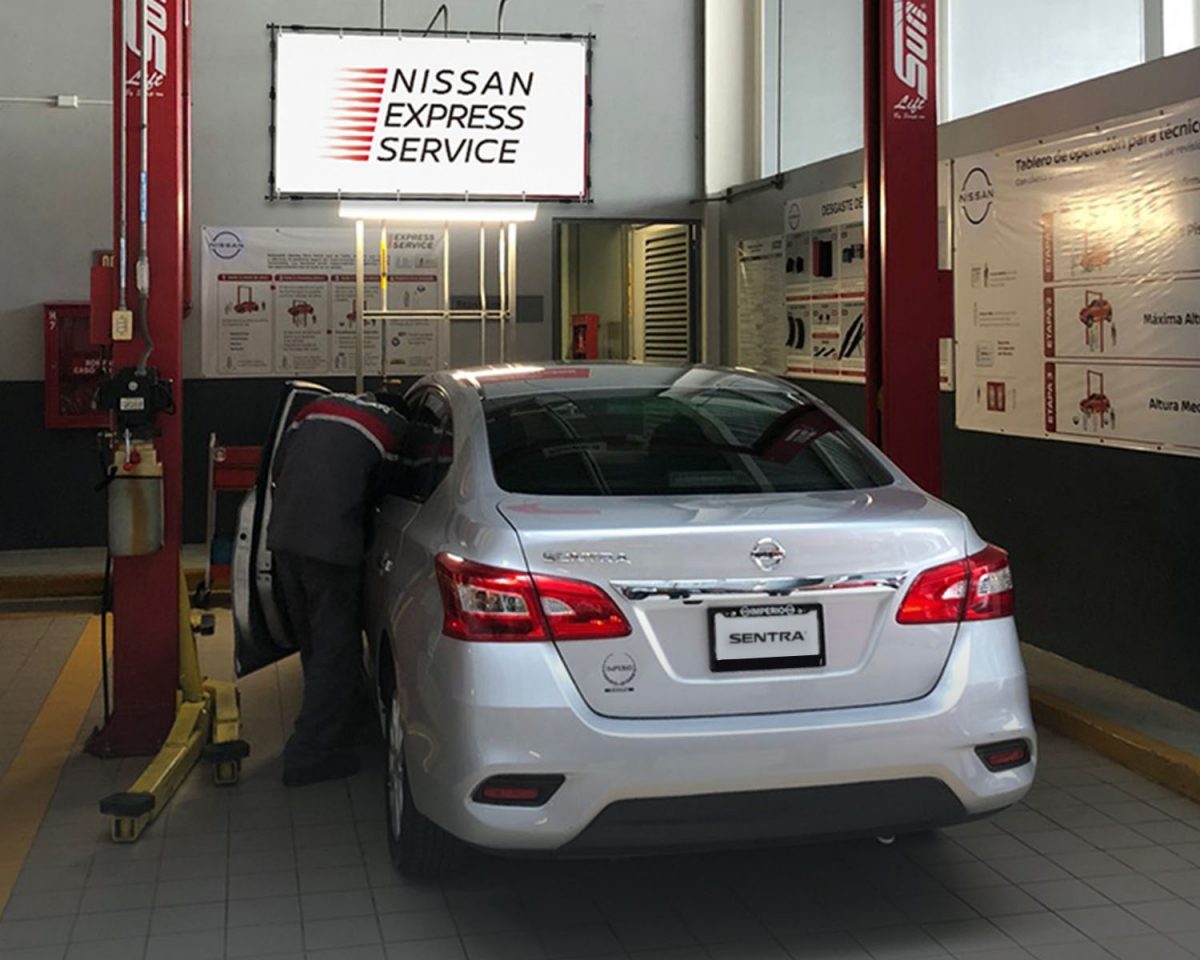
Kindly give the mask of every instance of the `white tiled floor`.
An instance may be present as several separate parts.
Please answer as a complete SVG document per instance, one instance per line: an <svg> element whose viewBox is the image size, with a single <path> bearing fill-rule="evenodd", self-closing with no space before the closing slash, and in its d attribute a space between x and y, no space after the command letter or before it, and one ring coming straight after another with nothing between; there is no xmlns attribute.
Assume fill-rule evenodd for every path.
<svg viewBox="0 0 1200 960"><path fill-rule="evenodd" d="M113 846L95 809L96 798L129 782L140 763L72 757L0 926L0 960L20 958L335 958L347 960L560 960L581 957L651 960L916 960L953 957L981 960L1120 958L1154 960L1200 956L1200 808L1064 739L1043 734L1041 778L1026 802L992 820L885 845L859 841L762 851L607 862L506 861L478 856L454 881L431 887L406 884L392 871L385 853L378 746L364 746L365 771L349 781L287 792L279 784L278 754L299 690L294 663L253 676L242 686L247 732L255 751L237 788L219 790L197 769L162 820L135 846ZM228 655L227 637L202 640L205 665L215 674ZM5 649L9 621L0 623L0 657Z"/></svg>

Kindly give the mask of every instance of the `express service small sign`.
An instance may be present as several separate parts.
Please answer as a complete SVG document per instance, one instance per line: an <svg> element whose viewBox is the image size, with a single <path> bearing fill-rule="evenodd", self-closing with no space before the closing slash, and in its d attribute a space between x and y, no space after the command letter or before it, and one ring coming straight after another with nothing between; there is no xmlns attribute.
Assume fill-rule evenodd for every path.
<svg viewBox="0 0 1200 960"><path fill-rule="evenodd" d="M282 30L276 36L273 173L275 193L424 198L585 198L587 194L587 146L588 44L586 39L511 39L450 36L343 35L336 33Z"/></svg>

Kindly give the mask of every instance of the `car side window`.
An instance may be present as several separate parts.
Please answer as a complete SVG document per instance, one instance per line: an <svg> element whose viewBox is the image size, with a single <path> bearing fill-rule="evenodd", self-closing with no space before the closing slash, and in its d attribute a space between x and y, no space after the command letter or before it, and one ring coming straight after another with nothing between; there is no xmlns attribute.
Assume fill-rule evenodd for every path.
<svg viewBox="0 0 1200 960"><path fill-rule="evenodd" d="M415 397L411 406L413 414L399 451L395 477L389 492L416 502L425 502L448 472L452 460L453 438L450 422L449 406L443 395L434 389Z"/></svg>

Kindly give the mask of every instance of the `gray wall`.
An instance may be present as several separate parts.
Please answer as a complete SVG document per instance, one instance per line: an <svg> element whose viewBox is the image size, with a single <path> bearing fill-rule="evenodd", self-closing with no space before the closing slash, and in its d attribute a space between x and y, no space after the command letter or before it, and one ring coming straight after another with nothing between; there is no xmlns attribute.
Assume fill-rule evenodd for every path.
<svg viewBox="0 0 1200 960"><path fill-rule="evenodd" d="M594 33L592 143L593 205L561 208L574 216L680 216L702 186L696 143L700 133L697 48L700 24L691 0L607 0L583 3L558 0L512 0L506 8L505 28L510 31ZM269 163L267 132L269 65L265 22L378 25L377 0L275 0L239 3L227 1L194 6L194 215L196 224L339 225L334 204L309 201L272 205L263 200ZM535 328L519 327L521 358L548 358L550 346L551 221L561 206L543 204L537 222L520 232L520 293L545 296L543 322ZM468 227L452 245L455 294L477 295L477 233ZM496 0L456 0L450 4L452 29L495 30ZM423 28L438 4L390 1L389 24ZM452 353L455 364L478 362L478 337L475 325L456 324ZM184 347L192 375L199 375L199 333L192 321Z"/></svg>
<svg viewBox="0 0 1200 960"><path fill-rule="evenodd" d="M806 164L837 151L862 148L862 131L860 115L863 93L862 47L862 4L858 2L829 2L825 0L765 0L763 7L763 52L764 76L769 78L763 86L764 116L761 174L767 175ZM782 49L783 71L779 74L779 15L782 6ZM780 92L783 100L779 131L774 123Z"/></svg>
<svg viewBox="0 0 1200 960"><path fill-rule="evenodd" d="M693 0L603 0L565 3L560 0L515 0L506 7L505 28L514 31L594 33L592 147L593 205L570 209L570 215L644 218L685 216L688 202L702 191L699 73L700 14ZM0 353L0 380L40 380L42 368L40 304L49 299L87 299L89 251L110 246L110 107L85 106L76 111L29 104L0 103L0 323L6 346ZM194 225L235 225L340 225L334 204L313 202L271 204L264 200L268 170L269 64L267 22L377 26L379 5L375 0L211 0L194 6ZM69 94L102 99L110 97L109 3L104 0L4 0L4 47L0 62L0 97ZM521 231L520 292L544 296L551 272L550 222L557 208L547 204L534 225ZM494 30L496 0L458 0L450 5L453 29ZM389 1L388 21L391 26L424 27L437 4ZM531 359L549 355L548 296L541 325L520 330L522 354ZM185 369L188 376L200 375L200 323L194 317L185 324ZM470 243L460 243L455 266L465 296L478 287ZM454 362L467 363L478 360L476 331L456 330Z"/></svg>
<svg viewBox="0 0 1200 960"><path fill-rule="evenodd" d="M40 393L43 365L41 305L46 300L87 299L90 251L111 246L111 107L95 104L71 110L0 101L0 410L21 404L20 415L0 414L0 443L30 462L56 465L55 489L21 484L12 457L0 465L0 548L89 544L103 536L99 504L89 491L94 479L94 442L90 432L42 430ZM504 24L509 31L594 33L591 184L595 203L587 206L543 205L537 222L521 229L519 288L523 300L518 349L521 359L547 358L551 342L551 223L555 216L649 219L687 216L702 187L701 11L693 0L591 0L511 0ZM268 22L378 26L379 0L207 0L193 4L194 169L193 250L201 225L342 225L334 204L310 201L270 204L265 199L268 170ZM104 0L2 0L0 18L0 98L72 94L95 99L110 98L110 4ZM202 536L203 445L209 428L234 443L253 443L277 391L276 381L192 381L186 390L185 538ZM450 4L453 30L495 30L496 0L456 0ZM455 297L478 300L475 247L464 234L452 271ZM438 4L388 0L388 25L423 29ZM185 376L197 379L201 370L199 320L195 314L184 325ZM478 361L478 327L455 324L453 362L467 364ZM51 518L36 526L24 518Z"/></svg>
<svg viewBox="0 0 1200 960"><path fill-rule="evenodd" d="M956 430L952 395L944 393L941 415L945 499L966 511L982 535L1011 551L1017 583L1019 626L1024 640L1200 708L1200 646L1189 600L1193 592L1194 545L1200 541L1200 514L1184 491L1200 490L1200 459ZM938 149L943 160L992 149L1200 96L1200 49L942 126ZM784 189L751 193L723 207L721 248L724 316L734 316L734 246L738 239L780 232L783 199L860 181L863 171L860 151L789 172ZM812 381L805 384L861 426L865 419L865 394L861 387ZM732 359L731 340L725 337L725 358Z"/></svg>
<svg viewBox="0 0 1200 960"><path fill-rule="evenodd" d="M93 249L111 247L111 111L107 105L85 105L75 110L23 103L0 102L0 337L0 380L42 380L42 302L88 299L90 254ZM4 0L0 21L0 97L40 97L67 92L102 101L110 98L110 12L106 3L81 3L77 0Z"/></svg>

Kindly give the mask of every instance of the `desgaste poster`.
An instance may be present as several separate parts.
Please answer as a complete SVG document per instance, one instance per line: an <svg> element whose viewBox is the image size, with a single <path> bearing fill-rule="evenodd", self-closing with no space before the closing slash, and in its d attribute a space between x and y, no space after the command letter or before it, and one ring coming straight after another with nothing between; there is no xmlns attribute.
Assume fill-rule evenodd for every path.
<svg viewBox="0 0 1200 960"><path fill-rule="evenodd" d="M958 426L965 429L1126 446L1200 456L1200 101L1191 101L1072 135L955 161L956 207L955 303Z"/></svg>
<svg viewBox="0 0 1200 960"><path fill-rule="evenodd" d="M355 245L353 228L235 228L206 226L202 230L201 312L203 372L206 377L244 377L354 375L357 359ZM388 309L439 309L441 305L442 230L417 228L388 232ZM367 242L364 300L364 375L377 376L389 369L428 372L400 352L419 342L417 337L386 337L382 318L369 315L382 309L378 231Z"/></svg>
<svg viewBox="0 0 1200 960"><path fill-rule="evenodd" d="M786 372L789 376L856 382L865 382L865 249L862 189L855 186L848 187L787 201L784 211L785 243L784 271L786 302Z"/></svg>

